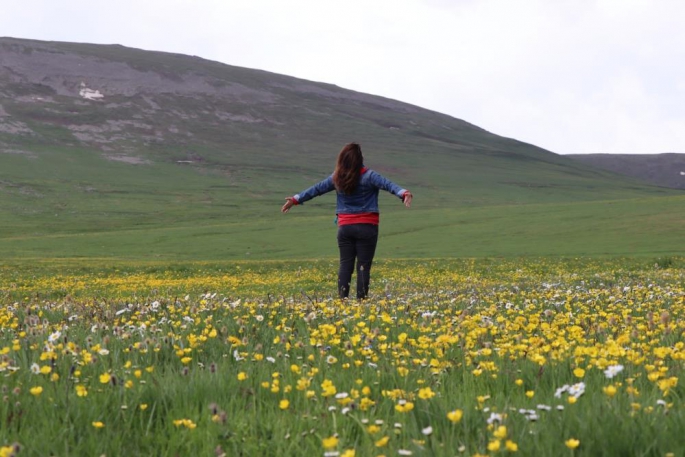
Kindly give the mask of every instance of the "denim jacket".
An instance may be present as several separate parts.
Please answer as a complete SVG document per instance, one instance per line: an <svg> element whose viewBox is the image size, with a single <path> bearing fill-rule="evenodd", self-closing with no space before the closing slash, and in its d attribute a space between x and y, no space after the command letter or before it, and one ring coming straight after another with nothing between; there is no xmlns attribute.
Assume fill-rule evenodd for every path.
<svg viewBox="0 0 685 457"><path fill-rule="evenodd" d="M406 190L400 187L386 178L372 170L363 168L359 184L353 193L349 195L337 192L337 197L336 214L379 213L378 202L379 189L385 190L402 199ZM298 194L294 196L297 204L301 204L316 197L335 190L332 175L327 178Z"/></svg>

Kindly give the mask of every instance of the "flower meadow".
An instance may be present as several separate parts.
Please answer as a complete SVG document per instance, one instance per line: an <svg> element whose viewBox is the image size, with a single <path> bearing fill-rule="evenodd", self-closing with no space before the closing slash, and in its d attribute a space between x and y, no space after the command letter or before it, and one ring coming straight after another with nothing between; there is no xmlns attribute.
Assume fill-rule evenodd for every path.
<svg viewBox="0 0 685 457"><path fill-rule="evenodd" d="M115 265L47 262L0 266L0 455L329 456L483 456L506 455L561 456L685 455L682 369L685 357L685 270L682 259L658 262L641 259L484 259L476 260L409 260L378 262L373 269L370 299L342 301L335 297L337 265L332 261L165 265L157 264Z"/></svg>

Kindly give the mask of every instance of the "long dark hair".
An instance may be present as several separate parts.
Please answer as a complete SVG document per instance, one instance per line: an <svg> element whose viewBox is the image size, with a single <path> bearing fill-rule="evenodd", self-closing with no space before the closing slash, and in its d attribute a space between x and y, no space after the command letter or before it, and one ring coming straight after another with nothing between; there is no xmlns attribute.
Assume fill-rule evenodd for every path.
<svg viewBox="0 0 685 457"><path fill-rule="evenodd" d="M363 158L360 145L356 143L349 143L343 147L338 156L335 170L333 174L333 182L337 191L348 195L354 192L360 180L360 171L363 165Z"/></svg>

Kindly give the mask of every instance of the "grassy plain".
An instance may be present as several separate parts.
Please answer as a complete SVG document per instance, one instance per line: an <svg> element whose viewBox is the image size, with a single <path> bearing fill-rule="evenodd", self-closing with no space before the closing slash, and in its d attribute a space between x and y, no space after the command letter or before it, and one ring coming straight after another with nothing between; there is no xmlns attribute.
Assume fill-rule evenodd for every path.
<svg viewBox="0 0 685 457"><path fill-rule="evenodd" d="M21 444L19 455L272 455L276 456L487 455L665 456L685 449L682 377L685 321L685 258L577 259L392 260L374 266L371 298L362 304L335 300L335 261L284 261L195 263L80 261L71 260L23 262L0 267L0 360L2 400L0 404L0 445Z"/></svg>
<svg viewBox="0 0 685 457"><path fill-rule="evenodd" d="M412 209L406 210L392 197L384 197L380 203L389 210L383 211L378 252L378 258L401 258L557 256L664 256L685 254L685 197L667 197L608 201L450 208L423 208L420 195ZM268 208L272 214L266 214L266 204L254 215L243 214L243 218L217 218L204 221L108 228L83 232L17 233L0 237L0 251L5 259L82 258L182 261L207 260L271 260L335 258L337 251L333 209L335 204L333 196L324 196L316 203L294 208L287 216L279 213L281 201L276 200Z"/></svg>

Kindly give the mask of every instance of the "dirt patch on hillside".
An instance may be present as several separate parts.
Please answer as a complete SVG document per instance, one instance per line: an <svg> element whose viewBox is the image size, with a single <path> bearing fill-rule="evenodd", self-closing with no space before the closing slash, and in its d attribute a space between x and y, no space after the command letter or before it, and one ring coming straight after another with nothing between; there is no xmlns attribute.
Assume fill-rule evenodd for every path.
<svg viewBox="0 0 685 457"><path fill-rule="evenodd" d="M123 155L115 155L109 154L104 156L107 160L119 162L136 165L145 165L153 163L149 160L138 157Z"/></svg>
<svg viewBox="0 0 685 457"><path fill-rule="evenodd" d="M25 123L18 121L9 121L7 120L3 122L0 122L0 133L7 133L17 135L27 134L30 135L34 133Z"/></svg>
<svg viewBox="0 0 685 457"><path fill-rule="evenodd" d="M0 148L0 154L22 155L23 156L30 158L36 158L36 156L33 152L15 149Z"/></svg>
<svg viewBox="0 0 685 457"><path fill-rule="evenodd" d="M245 115L235 114L227 112L221 111L215 111L215 116L223 121L229 121L251 123L256 123L263 122L263 119L256 118L250 115Z"/></svg>

